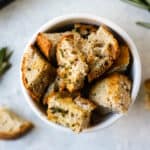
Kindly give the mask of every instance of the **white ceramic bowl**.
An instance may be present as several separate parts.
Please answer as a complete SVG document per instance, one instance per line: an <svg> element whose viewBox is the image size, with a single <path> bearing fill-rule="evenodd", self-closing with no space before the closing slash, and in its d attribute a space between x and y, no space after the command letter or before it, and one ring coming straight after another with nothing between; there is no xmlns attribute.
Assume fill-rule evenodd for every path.
<svg viewBox="0 0 150 150"><path fill-rule="evenodd" d="M123 40L127 43L130 48L133 60L133 63L131 69L131 75L133 80L132 89L132 104L133 104L135 100L139 90L141 81L141 64L137 49L134 43L127 33L117 25L114 23L104 18L96 16L85 14L71 14L73 15L69 15L61 16L49 21L45 24L36 32L28 43L25 49L31 44L35 42L35 38L39 32L45 32L45 31L65 26L65 25L77 23L85 23L99 25L103 24L109 27L119 35L121 36ZM46 115L41 111L37 105L32 99L27 92L23 84L22 79L22 74L20 75L21 85L22 89L28 103L32 109L37 115L40 118L46 123L51 126L58 128L65 131L71 131L67 128L53 123L48 120ZM118 114L113 114L107 118L97 125L85 130L84 132L94 131L98 129L101 129L110 125L123 116L124 115Z"/></svg>

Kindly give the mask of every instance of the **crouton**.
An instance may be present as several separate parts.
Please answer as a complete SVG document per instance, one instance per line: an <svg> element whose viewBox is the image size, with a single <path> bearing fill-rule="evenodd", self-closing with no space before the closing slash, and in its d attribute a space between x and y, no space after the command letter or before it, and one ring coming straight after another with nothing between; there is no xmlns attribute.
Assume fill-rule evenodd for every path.
<svg viewBox="0 0 150 150"><path fill-rule="evenodd" d="M84 129L88 127L89 125L90 120L92 111L96 108L96 105L90 101L86 99L79 97L78 97L73 100L73 98L69 96L64 96L64 97L59 93L53 93L49 96L48 101L48 112L47 110L48 115L48 119L54 122L70 128L75 132L80 132Z"/></svg>
<svg viewBox="0 0 150 150"><path fill-rule="evenodd" d="M63 35L66 35L70 33L71 32L65 32L63 33L39 33L37 36L36 40L37 46L38 46L45 57L52 63L54 62L56 58L55 59L56 55L55 57L57 43L58 43Z"/></svg>
<svg viewBox="0 0 150 150"><path fill-rule="evenodd" d="M101 25L97 31L96 33L93 33L88 36L88 39L86 45L85 43L84 51L87 56L87 61L89 66L88 81L90 82L95 79L99 77L109 69L112 65L115 59L116 60L118 58L120 51L119 49L117 40L115 39L113 35L109 30L108 28L102 25Z"/></svg>
<svg viewBox="0 0 150 150"><path fill-rule="evenodd" d="M51 64L47 62L34 46L29 46L23 58L22 67L22 78L24 85L32 98L37 101L41 100L40 99L43 95L47 87L53 80L55 76L55 72L56 72L54 68Z"/></svg>
<svg viewBox="0 0 150 150"><path fill-rule="evenodd" d="M110 73L115 72L122 72L126 71L128 66L130 62L130 54L129 49L127 45L121 45L120 48L120 54L118 58L114 63L111 68L108 72Z"/></svg>
<svg viewBox="0 0 150 150"><path fill-rule="evenodd" d="M110 109L112 111L114 111L120 113L126 113L131 103L131 81L124 75L117 73L115 73L108 76L102 80L98 81L90 90L89 94L89 98L95 102L100 106Z"/></svg>
<svg viewBox="0 0 150 150"><path fill-rule="evenodd" d="M59 67L57 71L59 79L60 79L59 83L59 89L62 90L66 89L70 92L72 92L80 89L83 87L84 83L85 76L87 75L88 70L88 66L86 63L86 59L84 55L80 50L80 35L76 33L71 33L71 34L64 36L63 37L59 43L57 47L57 53L56 53L58 65Z"/></svg>

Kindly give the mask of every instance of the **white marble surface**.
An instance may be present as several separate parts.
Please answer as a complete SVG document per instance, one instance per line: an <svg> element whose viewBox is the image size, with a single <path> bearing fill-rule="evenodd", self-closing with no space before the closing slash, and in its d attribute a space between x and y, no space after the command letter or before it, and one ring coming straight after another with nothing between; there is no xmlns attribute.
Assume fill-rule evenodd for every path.
<svg viewBox="0 0 150 150"><path fill-rule="evenodd" d="M118 0L62 0L15 0L17 1L0 11L0 47L7 45L15 51L11 60L13 66L0 81L0 104L8 106L26 118L33 121L35 125L34 129L31 133L20 139L13 141L0 141L0 150L39 150L43 149L56 150L84 150L82 149L89 150L111 150L150 150L150 111L144 111L142 91L138 96L137 100L129 114L110 127L93 133L77 135L60 131L52 128L43 123L32 111L27 104L20 88L19 73L19 64L25 45L32 35L41 25L54 17L64 14L68 14L78 12L90 13L105 17L115 22L127 31L136 43L142 61L143 73L143 80L148 77L150 77L150 71L149 67L150 63L150 30L136 26L134 22L137 20L141 20L150 21L150 14L143 10L125 4Z"/></svg>

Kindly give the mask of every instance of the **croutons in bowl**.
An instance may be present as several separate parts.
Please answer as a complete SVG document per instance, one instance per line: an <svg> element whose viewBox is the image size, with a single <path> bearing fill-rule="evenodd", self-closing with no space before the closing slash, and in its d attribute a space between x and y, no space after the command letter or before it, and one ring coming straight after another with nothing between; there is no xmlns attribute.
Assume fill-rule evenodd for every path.
<svg viewBox="0 0 150 150"><path fill-rule="evenodd" d="M26 46L21 63L21 85L27 101L35 113L45 122L52 126L69 132L69 128L76 133L94 131L108 126L113 123L129 111L129 109L134 102L139 91L141 80L141 65L139 56L136 47L134 43L125 31L115 24L107 19L91 15L83 14L77 14L73 15L68 15L59 17L50 21L41 27L33 36Z"/></svg>

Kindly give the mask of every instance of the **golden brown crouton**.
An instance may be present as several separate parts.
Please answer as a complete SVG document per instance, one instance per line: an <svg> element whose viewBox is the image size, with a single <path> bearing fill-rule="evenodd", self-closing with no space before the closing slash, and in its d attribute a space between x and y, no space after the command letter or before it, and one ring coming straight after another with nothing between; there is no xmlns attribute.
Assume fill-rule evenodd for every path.
<svg viewBox="0 0 150 150"><path fill-rule="evenodd" d="M109 69L112 65L114 61L115 60L117 59L120 52L120 51L118 47L118 43L116 39L114 37L112 33L110 32L108 28L102 25L101 25L97 31L98 32L90 34L88 38L87 43L85 46L85 47L84 51L87 56L87 60L89 67L89 71L88 78L89 82L90 82L95 79L99 77Z"/></svg>
<svg viewBox="0 0 150 150"><path fill-rule="evenodd" d="M128 66L130 62L130 54L129 49L127 45L121 45L120 48L120 54L118 58L114 63L112 66L112 68L108 71L109 73L116 72L121 72L126 71Z"/></svg>
<svg viewBox="0 0 150 150"><path fill-rule="evenodd" d="M35 100L39 101L40 99L43 95L47 87L53 80L55 76L55 71L54 67L52 67L50 63L47 62L34 46L30 46L27 50L23 58L22 67L22 76L23 82L31 97Z"/></svg>
<svg viewBox="0 0 150 150"><path fill-rule="evenodd" d="M84 129L88 127L90 120L92 111L96 108L96 105L88 100L80 97L78 97L73 100L73 98L69 96L64 96L64 97L59 93L53 93L49 96L48 101L48 112L47 110L48 115L48 119L54 122L70 128L75 132L80 132Z"/></svg>
<svg viewBox="0 0 150 150"><path fill-rule="evenodd" d="M98 81L91 89L89 95L90 99L97 103L100 106L108 108L113 111L120 113L126 113L131 103L131 81L124 75L117 73L115 73L108 76L102 80Z"/></svg>
<svg viewBox="0 0 150 150"><path fill-rule="evenodd" d="M59 43L57 47L57 51L56 56L57 56L57 60L59 67L57 71L59 79L59 86L60 90L62 90L66 89L70 92L72 92L78 90L83 87L84 81L84 79L87 74L88 70L88 66L86 63L86 59L82 52L80 50L80 46L82 46L78 43L82 42L80 40L80 35L76 33L71 33L71 34L64 36L63 37Z"/></svg>
<svg viewBox="0 0 150 150"><path fill-rule="evenodd" d="M62 33L40 33L37 35L36 42L41 51L45 56L48 60L52 62L55 61L55 56L57 43L59 42L63 35L66 35L70 33L71 32L66 32Z"/></svg>

